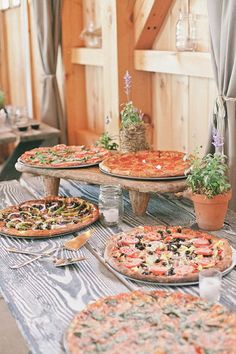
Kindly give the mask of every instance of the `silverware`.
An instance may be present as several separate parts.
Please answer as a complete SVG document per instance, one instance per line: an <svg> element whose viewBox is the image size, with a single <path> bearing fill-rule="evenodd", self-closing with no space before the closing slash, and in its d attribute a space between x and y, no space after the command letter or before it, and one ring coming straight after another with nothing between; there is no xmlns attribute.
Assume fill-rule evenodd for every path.
<svg viewBox="0 0 236 354"><path fill-rule="evenodd" d="M74 264L81 261L86 260L86 258L84 257L80 257L76 258L56 258L53 260L53 264L57 267L61 267L69 265Z"/></svg>
<svg viewBox="0 0 236 354"><path fill-rule="evenodd" d="M6 251L12 253L22 254L29 255L33 255L37 256L38 255L47 256L52 254L56 249L52 249L48 251L45 251L41 252L24 250L12 247L10 248L5 248Z"/></svg>
<svg viewBox="0 0 236 354"><path fill-rule="evenodd" d="M11 266L9 264L9 268L14 269L18 269L35 261L44 256L42 255L37 255L36 257L32 258L31 259L15 265Z"/></svg>

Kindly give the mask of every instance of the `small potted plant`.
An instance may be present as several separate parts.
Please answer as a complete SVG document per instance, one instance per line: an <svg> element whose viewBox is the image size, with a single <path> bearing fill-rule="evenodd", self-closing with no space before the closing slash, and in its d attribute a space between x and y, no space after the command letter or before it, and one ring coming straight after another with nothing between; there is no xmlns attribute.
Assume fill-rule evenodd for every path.
<svg viewBox="0 0 236 354"><path fill-rule="evenodd" d="M223 139L215 132L213 135L213 144L217 151L213 154L208 154L202 158L200 157L198 152L190 156L190 167L187 173L187 185L191 191L191 198L193 202L198 226L202 229L211 231L218 230L223 227L224 220L228 207L228 203L231 198L232 193L228 175L228 166L226 162L226 157L223 153L219 151L219 147L223 147Z"/></svg>
<svg viewBox="0 0 236 354"><path fill-rule="evenodd" d="M146 129L145 124L143 120L143 113L135 107L130 99L131 87L131 76L127 70L124 77L125 87L125 93L127 98L127 102L123 106L123 108L120 114L121 116L120 141L120 152L134 152L142 150L149 150L149 145L146 138Z"/></svg>
<svg viewBox="0 0 236 354"><path fill-rule="evenodd" d="M118 149L118 144L114 141L113 140L111 136L110 136L108 132L103 132L96 143L96 146L99 146L104 148L108 150L115 151Z"/></svg>

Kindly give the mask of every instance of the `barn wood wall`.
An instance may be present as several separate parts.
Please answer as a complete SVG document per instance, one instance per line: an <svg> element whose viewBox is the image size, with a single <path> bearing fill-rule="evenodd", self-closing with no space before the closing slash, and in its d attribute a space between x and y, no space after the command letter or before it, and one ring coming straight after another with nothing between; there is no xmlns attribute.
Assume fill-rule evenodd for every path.
<svg viewBox="0 0 236 354"><path fill-rule="evenodd" d="M152 72L152 68L143 70L134 70L133 53L135 42L135 37L140 30L139 27L148 15L154 0L137 0L132 3L127 0L123 9L118 5L122 2L117 2L116 11L118 34L118 51L119 55L118 66L113 68L115 74L118 69L119 81L119 106L125 100L123 89L122 76L127 68L131 71L133 78L133 100L136 106L140 107L144 112L151 116L153 128L153 147L161 149L176 149L187 152L193 151L199 145L205 146L208 138L208 128L214 100L216 93L216 88L212 77L212 73L208 73L203 61L198 59L197 53L209 53L208 21L206 4L206 0L175 0L166 18L163 26L153 45L153 50L175 52L175 26L178 18L179 10L192 12L196 17L197 24L198 46L196 55L193 59L192 69L193 75L189 74L183 67L181 75L172 74L167 72ZM100 135L105 129L109 130L105 125L106 108L104 104L104 96L109 95L105 90L104 82L104 65L96 65L96 50L92 50L87 60L89 65L86 65L86 58L82 57L83 53L80 49L72 67L82 66L86 97L83 117L78 117L81 123L72 123L72 130L77 124L83 126L82 130L86 136L94 137ZM96 27L102 26L101 1L97 0L76 0L77 6L81 7L83 23L79 30L86 27L89 21L93 21ZM77 36L77 43L72 44L75 48L83 46L83 42L78 40L79 32L71 34L72 38ZM72 140L83 144L84 139L79 133L74 135ZM76 103L73 114L68 116L69 123L76 120ZM121 51L122 41L125 37L130 38L126 43L126 51ZM112 46L106 49L110 52L104 52L104 56L109 56L114 49ZM205 70L203 77L195 73L195 67L198 71ZM118 16L123 15L130 11L128 20ZM111 76L110 78L110 90L115 90ZM107 75L112 75L112 70L107 70ZM67 102L73 97L69 92ZM136 18L140 19L134 28ZM123 33L118 31L125 26ZM132 24L126 25L131 18ZM103 38L107 35L103 29ZM111 131L117 135L117 130ZM70 91L74 90L72 85ZM113 118L119 120L118 116Z"/></svg>
<svg viewBox="0 0 236 354"><path fill-rule="evenodd" d="M125 101L123 87L123 76L126 69L131 72L133 79L133 89L132 98L136 106L140 108L151 117L153 128L153 144L155 148L166 149L176 149L184 151L192 151L196 146L201 145L205 146L208 135L208 121L211 113L216 92L215 83L211 77L204 77L186 74L177 75L166 72L161 73L145 70L134 70L134 54L135 38L138 26L134 27L135 20L145 18L150 10L153 0L128 0L116 1L116 7L113 0L64 0L63 7L63 54L65 65L66 106L68 119L69 143L79 143L94 141L106 128L114 135L118 134L120 104ZM5 35L5 49L1 43L0 52L0 86L7 92L7 102L15 105L22 106L26 105L25 88L25 75L22 56L23 52L21 37L20 7L1 12L0 25L1 38ZM197 53L209 53L208 23L206 0L175 0L162 28L153 45L153 50L175 52L175 26L178 16L179 9L192 11L197 17L198 45ZM102 59L106 57L106 64L95 65L98 60L98 51L92 51L85 59L85 64L81 65L81 51L73 64L71 60L72 48L83 47L83 42L79 37L81 31L91 19L97 27L101 26L104 19L104 6L111 11L110 15L112 20L116 20L116 33L110 38ZM33 100L34 116L40 118L40 113L42 82L41 78L42 72L36 38L36 31L32 15L32 7L29 0L30 32ZM111 111L109 105L113 107L112 118L113 122L109 127L105 126L105 118ZM192 70L204 64L195 56ZM109 29L103 26L103 37L107 38ZM118 60L114 64L114 58L110 54L116 50ZM113 95L112 101L108 99L111 91ZM18 28L11 32L13 26Z"/></svg>

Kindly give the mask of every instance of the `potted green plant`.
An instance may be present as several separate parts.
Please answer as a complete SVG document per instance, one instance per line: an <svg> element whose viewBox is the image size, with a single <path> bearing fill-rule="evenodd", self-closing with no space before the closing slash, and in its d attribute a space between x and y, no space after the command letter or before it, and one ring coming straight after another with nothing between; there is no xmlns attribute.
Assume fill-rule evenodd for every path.
<svg viewBox="0 0 236 354"><path fill-rule="evenodd" d="M121 116L120 141L120 152L134 152L142 150L149 150L149 145L147 141L146 134L146 129L145 124L143 120L143 113L132 104L134 103L130 100L131 88L131 76L127 70L124 77L125 88L125 92L127 99L127 103L123 104L123 108L120 114Z"/></svg>
<svg viewBox="0 0 236 354"><path fill-rule="evenodd" d="M5 97L4 92L0 90L0 109L3 109L5 106Z"/></svg>
<svg viewBox="0 0 236 354"><path fill-rule="evenodd" d="M111 136L110 136L108 132L103 132L96 143L96 146L99 146L104 148L108 150L116 151L118 148L118 144L114 141L113 140Z"/></svg>
<svg viewBox="0 0 236 354"><path fill-rule="evenodd" d="M187 173L187 185L191 191L191 198L193 202L198 226L202 229L211 231L220 229L223 225L228 206L228 204L232 194L228 176L228 166L226 162L226 156L217 150L214 154L208 154L201 158L198 151L190 156L190 167ZM223 140L217 134L213 134L213 144L217 148L223 144Z"/></svg>

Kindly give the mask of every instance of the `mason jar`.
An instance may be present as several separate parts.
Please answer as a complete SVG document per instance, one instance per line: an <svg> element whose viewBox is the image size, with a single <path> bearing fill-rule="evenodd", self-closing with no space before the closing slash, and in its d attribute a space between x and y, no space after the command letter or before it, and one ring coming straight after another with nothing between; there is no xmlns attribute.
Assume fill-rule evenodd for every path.
<svg viewBox="0 0 236 354"><path fill-rule="evenodd" d="M104 226L114 226L118 225L122 218L124 213L124 207L122 190L120 186L110 185L102 185L104 186L100 186L99 205L100 219Z"/></svg>
<svg viewBox="0 0 236 354"><path fill-rule="evenodd" d="M196 21L192 13L182 13L180 10L179 17L179 18L176 24L176 49L179 51L194 51L198 48L197 47Z"/></svg>

